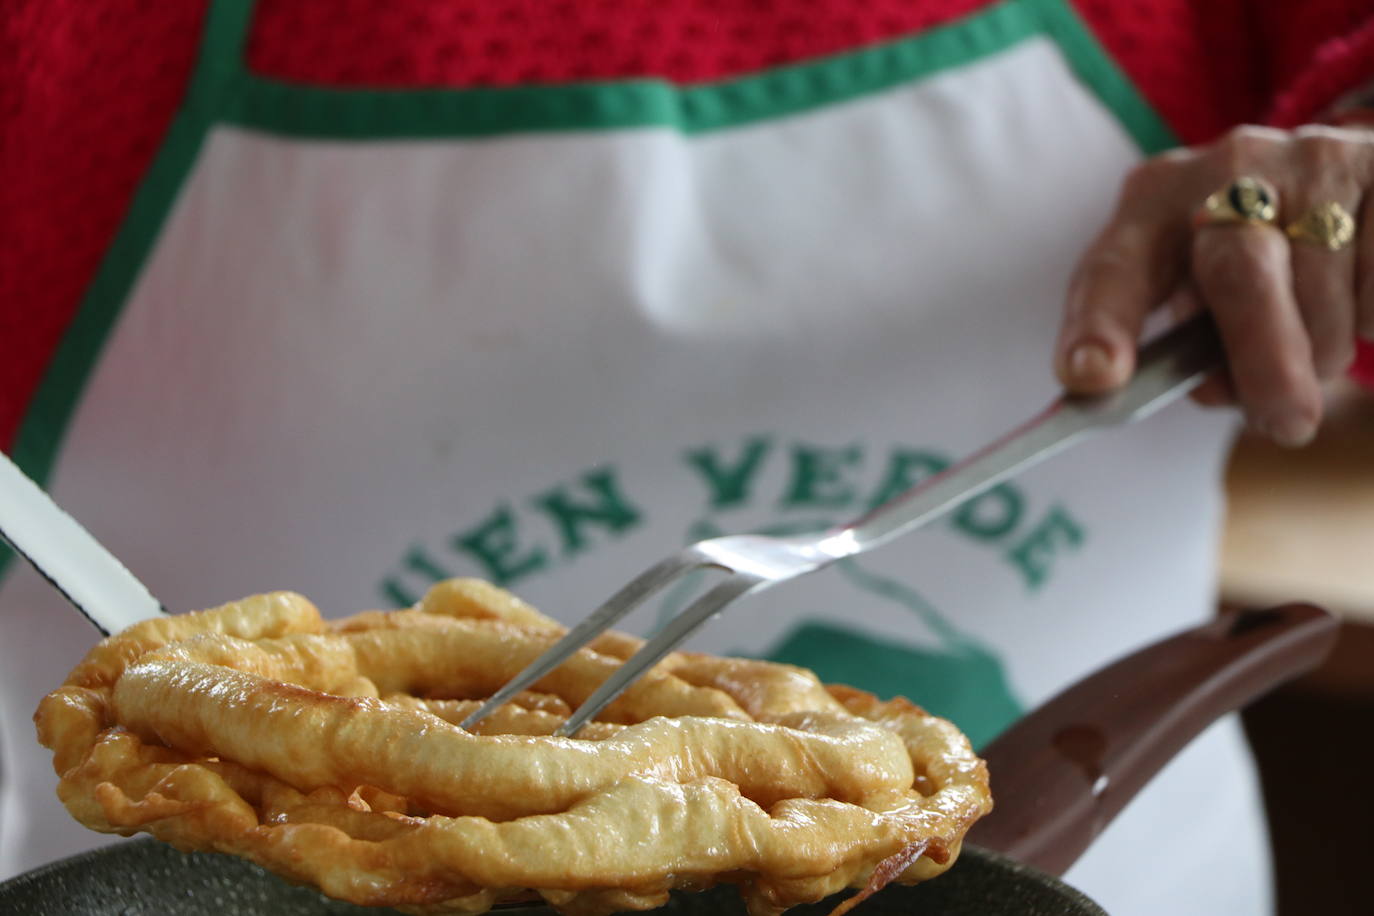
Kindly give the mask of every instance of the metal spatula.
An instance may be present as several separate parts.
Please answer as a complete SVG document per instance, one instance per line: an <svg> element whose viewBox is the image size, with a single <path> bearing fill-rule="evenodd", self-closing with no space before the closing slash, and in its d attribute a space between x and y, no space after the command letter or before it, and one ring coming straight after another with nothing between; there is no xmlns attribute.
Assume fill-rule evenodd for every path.
<svg viewBox="0 0 1374 916"><path fill-rule="evenodd" d="M75 520L65 512L5 455L0 453L0 535L104 634L116 633L141 620L166 612L164 607L134 575Z"/></svg>

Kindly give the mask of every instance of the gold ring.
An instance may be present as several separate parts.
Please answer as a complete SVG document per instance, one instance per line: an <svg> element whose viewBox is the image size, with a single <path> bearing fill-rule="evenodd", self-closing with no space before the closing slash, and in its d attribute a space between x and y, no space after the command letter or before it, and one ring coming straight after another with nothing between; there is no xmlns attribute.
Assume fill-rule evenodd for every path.
<svg viewBox="0 0 1374 916"><path fill-rule="evenodd" d="M1208 196L1193 219L1196 226L1233 223L1272 225L1276 222L1278 207L1278 194L1273 185L1261 178L1253 176L1242 176Z"/></svg>
<svg viewBox="0 0 1374 916"><path fill-rule="evenodd" d="M1352 216L1339 202L1327 201L1310 208L1285 228L1287 234L1292 240L1305 242L1323 247L1330 251L1337 251L1349 246L1355 237L1355 224Z"/></svg>

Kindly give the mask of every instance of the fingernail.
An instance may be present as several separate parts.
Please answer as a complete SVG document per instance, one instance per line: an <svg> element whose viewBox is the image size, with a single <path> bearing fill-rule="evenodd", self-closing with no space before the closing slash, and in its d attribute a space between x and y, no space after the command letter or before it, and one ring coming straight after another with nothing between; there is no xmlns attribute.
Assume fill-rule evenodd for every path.
<svg viewBox="0 0 1374 916"><path fill-rule="evenodd" d="M1313 424L1300 418L1291 416L1279 416L1258 424L1260 432L1283 447L1294 448L1305 446L1314 438L1316 430Z"/></svg>
<svg viewBox="0 0 1374 916"><path fill-rule="evenodd" d="M1112 365L1111 357L1105 346L1095 340L1078 344L1070 353L1067 365L1071 377L1081 381L1096 381L1105 379L1110 373Z"/></svg>

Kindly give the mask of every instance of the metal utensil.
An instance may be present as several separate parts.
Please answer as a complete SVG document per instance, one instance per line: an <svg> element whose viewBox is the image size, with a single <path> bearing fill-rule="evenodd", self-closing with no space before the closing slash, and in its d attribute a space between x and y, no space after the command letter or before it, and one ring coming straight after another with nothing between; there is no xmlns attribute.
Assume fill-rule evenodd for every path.
<svg viewBox="0 0 1374 916"><path fill-rule="evenodd" d="M117 633L135 623L167 612L149 590L117 559L5 455L0 452L0 535L104 634Z"/></svg>
<svg viewBox="0 0 1374 916"><path fill-rule="evenodd" d="M697 542L655 564L624 587L496 693L461 725L468 729L559 666L567 658L657 592L696 569L715 569L729 574L675 617L612 675L574 713L556 734L572 735L659 660L735 599L820 569L840 559L867 552L929 522L1007 478L1047 458L1096 431L1145 418L1188 392L1222 362L1220 341L1210 317L1202 314L1170 330L1140 349L1135 374L1126 385L1102 397L1062 396L1038 415L981 450L849 524L813 536L781 537L731 535Z"/></svg>

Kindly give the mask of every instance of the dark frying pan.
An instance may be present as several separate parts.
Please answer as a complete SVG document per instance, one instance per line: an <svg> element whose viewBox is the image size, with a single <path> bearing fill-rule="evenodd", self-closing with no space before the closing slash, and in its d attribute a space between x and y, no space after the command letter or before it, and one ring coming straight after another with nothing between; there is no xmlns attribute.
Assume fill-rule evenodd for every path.
<svg viewBox="0 0 1374 916"><path fill-rule="evenodd" d="M1279 684L1317 665L1334 644L1338 623L1326 612L1304 604L1228 615L1145 648L1088 677L1028 715L986 748L997 809L974 828L957 864L943 876L915 887L891 886L863 903L856 913L866 916L998 916L1105 916L1101 907L1057 879L1142 786L1199 732L1222 715L1246 705ZM122 843L56 862L0 884L0 912L40 916L226 916L374 916L393 911L354 907L287 883L242 860L222 855L186 854L147 839ZM703 893L679 895L657 913L667 916L745 915L735 890L723 887ZM788 911L799 916L827 913L842 897ZM549 914L543 907L518 907L500 913Z"/></svg>

